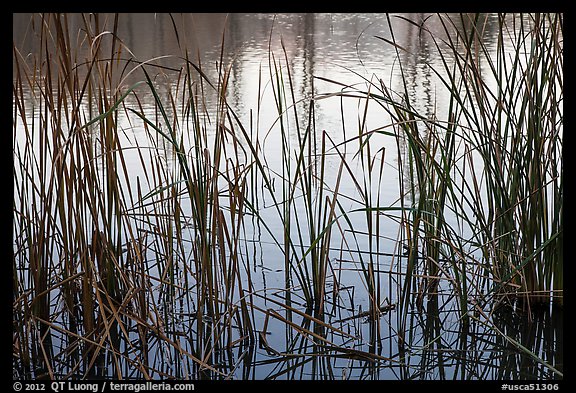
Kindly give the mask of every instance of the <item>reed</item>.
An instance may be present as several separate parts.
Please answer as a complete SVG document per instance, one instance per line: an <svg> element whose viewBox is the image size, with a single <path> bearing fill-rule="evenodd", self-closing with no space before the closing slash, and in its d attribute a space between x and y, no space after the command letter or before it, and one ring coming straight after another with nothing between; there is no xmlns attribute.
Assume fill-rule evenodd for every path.
<svg viewBox="0 0 576 393"><path fill-rule="evenodd" d="M491 277L492 286L476 288L478 295L513 295L515 288L528 303L561 302L562 262L562 177L561 164L562 134L562 74L556 59L562 59L562 15L498 16L498 39L495 52L490 52L484 43L484 28L478 15L458 17L438 16L446 38L442 40L425 27L405 18L406 22L415 25L437 48L442 67L428 64L451 97L445 120L419 112L411 102L407 90L407 78L400 78L404 91L395 94L383 83L369 87L379 89L379 95L368 91L364 93L380 102L397 126L397 136L406 142L407 182L411 187L403 192L418 204L410 224L412 242L423 240L422 252L431 263L426 270L432 277L438 273L439 251L444 248L443 256L461 254L460 261L484 259L484 275ZM447 226L445 218L448 213L457 217L469 230L471 238L465 238L458 229ZM462 284L461 293L466 295L466 266L459 267L454 260L455 282ZM409 51L396 42L392 34L392 40L382 39L394 47L398 55ZM519 23L519 30L507 36L509 23ZM457 244L467 244L467 251ZM419 235L423 224L423 236Z"/></svg>
<svg viewBox="0 0 576 393"><path fill-rule="evenodd" d="M495 53L489 51L484 44L484 25L479 17L440 18L449 39L448 44L454 64L452 68L444 70L449 77L442 80L455 98L455 107L447 120L455 118L466 136L468 168L473 177L473 190L468 190L469 206L460 207L459 211L472 211L466 217L472 228L477 227L478 245L490 268L484 273L493 277L494 285L490 290L506 295L506 283L519 285L519 297L529 303L563 302L556 294L562 290L562 175L561 164L562 134L562 74L558 68L562 58L562 15L529 15L519 15L510 20L503 16L498 17L498 39ZM508 36L508 23L518 23L518 30ZM483 164L481 168L476 168L472 156L479 157ZM467 190L457 189L465 196ZM447 33L456 31L456 37Z"/></svg>
<svg viewBox="0 0 576 393"><path fill-rule="evenodd" d="M194 372L181 359L190 359L198 367L195 372L223 374L210 366L215 350L232 344L231 320L235 318L244 332L243 319L250 316L245 302L234 308L232 299L244 292L240 279L239 238L244 208L245 172L237 159L223 159L225 133L233 133L226 125L225 105L220 104L214 146L207 146L206 131L195 104L199 92L192 79L200 68L184 67L176 77L187 82L187 90L168 91L167 99L162 99L152 79L166 75L162 72L153 76L139 63L121 57L126 50L116 33L118 15L103 21L98 16L84 17L84 32L76 37L68 29L67 16L35 15L37 29L31 32L40 47L49 49L31 63L14 48L17 73L14 87L15 113L24 123L25 139L15 130L15 229L14 292L15 324L19 358L30 376L94 375L110 366L114 377L126 376L124 368L131 364L141 378L163 372L149 362L149 351L172 351L177 376L189 376ZM150 146L136 146L136 159L140 162L143 176L134 179L125 157L133 151L122 125L121 111L134 114L148 134ZM173 316L178 302L195 310L181 311L178 315L194 315L196 338L190 337L190 344L183 342L182 317ZM188 155L179 122L184 121L196 142L193 156ZM151 119L140 103L143 85L153 99L155 119ZM123 80L140 70L144 79L126 89ZM230 220L220 204L221 198L229 198ZM50 339L62 333L68 338L55 347ZM227 76L224 71L218 86L224 98ZM135 346L130 335L136 329L141 343ZM174 158L179 165L171 169L165 160ZM185 116L178 116L179 100ZM192 229L192 247L186 246ZM190 217L184 205L189 204L192 208ZM225 173L220 172L223 163L229 167ZM34 100L25 99L26 94L34 94ZM39 360L41 371L31 359ZM223 184L228 194L220 195ZM70 362L62 357L70 352ZM134 119L129 126L138 127Z"/></svg>
<svg viewBox="0 0 576 393"><path fill-rule="evenodd" d="M426 65L450 98L447 108L437 108L434 102L422 103L410 93L410 81L405 70L413 53L407 45L395 38L391 17L387 17L391 38L377 37L396 51L400 90L395 91L382 79L374 80L359 75L365 83L364 88L331 82L342 87L341 97L356 99L365 97L383 110L390 120L397 146L402 234L399 238L406 250L406 266L397 265L404 281L398 284L399 309L397 327L399 350L403 354L405 344L413 341L414 308L422 314L426 296L430 306L437 304L429 318L450 308L450 298L455 298L463 328L468 329L473 314L486 307L495 309L503 303L519 304L528 309L544 305L562 305L562 147L563 143L562 74L561 70L562 58L562 15L498 15L493 30L498 32L494 51L486 45L487 20L479 15L437 15L420 23L398 16L436 49L439 63ZM482 314L486 326L493 326L488 314ZM441 27L441 35L431 29L432 22ZM438 307L439 296L443 296L442 309Z"/></svg>

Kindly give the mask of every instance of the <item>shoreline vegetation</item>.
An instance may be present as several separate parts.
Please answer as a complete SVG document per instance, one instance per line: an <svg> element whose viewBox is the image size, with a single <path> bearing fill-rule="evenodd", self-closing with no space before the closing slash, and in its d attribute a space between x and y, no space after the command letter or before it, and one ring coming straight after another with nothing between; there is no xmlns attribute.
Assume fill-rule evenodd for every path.
<svg viewBox="0 0 576 393"><path fill-rule="evenodd" d="M286 50L268 50L268 64L258 74L258 106L241 117L228 99L233 64L224 52L225 34L217 64L205 64L187 47L176 15L171 15L174 38L181 52L171 58L179 67L163 65L161 59L136 59L117 31L123 15L84 14L72 25L67 14L34 14L26 34L36 43L37 53L23 53L15 41L13 49L13 366L15 378L255 379L257 367L265 368L269 379L367 379L386 366L400 379L477 379L521 379L528 361L529 378L562 379L563 245L563 16L559 14L498 15L495 48L484 44L485 15L432 15L422 20L384 14L391 34L378 38L383 46L394 49L401 88L392 89L385 76L370 78L356 73L361 83L352 85L320 76L334 90L300 100L294 88L294 76ZM407 23L428 39L442 66L425 64L449 96L449 107L438 113L422 112L413 97L406 68L410 50L396 39L392 21ZM358 106L357 128L344 130L343 140L335 140L316 117L315 106L325 99ZM278 266L282 288L260 287L257 271ZM273 101L276 119L269 131L259 129L264 97ZM398 198L388 204L383 184L393 171L398 180ZM384 127L369 129L366 118L375 108L388 120ZM382 246L384 223L397 229L393 250ZM548 313L555 315L546 325L551 333L530 329ZM462 353L479 352L483 361L471 367ZM396 152L377 145L378 138L393 141ZM543 334L561 348L537 345ZM519 319L528 325L524 333L511 333ZM268 153L265 137L273 134L277 145ZM384 164L390 155L396 155L395 168ZM348 283L349 269L358 274L355 283ZM336 373L333 368L341 362L351 366ZM442 34L427 28L432 19Z"/></svg>

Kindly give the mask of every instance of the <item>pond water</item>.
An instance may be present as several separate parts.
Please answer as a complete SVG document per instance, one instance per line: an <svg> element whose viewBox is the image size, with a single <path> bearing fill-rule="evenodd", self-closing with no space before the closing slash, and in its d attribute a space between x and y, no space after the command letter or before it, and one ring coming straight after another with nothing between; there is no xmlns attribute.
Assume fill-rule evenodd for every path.
<svg viewBox="0 0 576 393"><path fill-rule="evenodd" d="M418 268L408 286L408 236L401 224L418 196L409 193L408 141L398 137L391 115L365 93L381 94L382 85L409 97L413 108L429 120L447 118L452 99L441 83L445 58L437 54L449 40L439 17L423 14L282 14L119 14L116 27L114 15L66 15L67 32L70 38L74 69L65 70L83 82L94 51L99 50L103 59L94 66L108 85L90 94L117 98L133 87L119 107L114 123L122 160L114 161L122 196L105 195L98 215L83 214L80 200L60 193L45 210L59 217L51 228L56 239L50 249L50 331L54 365L52 370L23 366L21 356L14 360L14 377L59 376L125 378L163 378L295 379L462 380L561 379L563 368L562 310L555 307L534 307L529 313L507 306L474 309L477 294L471 289L467 298L470 319L464 318L448 263L440 262L435 296L423 295L434 276ZM77 225L86 225L86 243L96 244L94 232L107 229L123 248L116 261L126 272L123 315L109 325L124 320L125 331L101 335L103 351L93 358L91 371L80 354L68 360L62 353L81 348L73 334L60 289L66 262L81 256L65 254L67 222L76 208L80 213ZM221 215L208 214L206 232L227 246L212 245L214 291L206 294L199 261L200 227L193 214L196 202L184 185L176 147L159 133L172 129L179 131L184 153L206 171L198 175L220 193ZM42 130L56 134L45 97L22 86L27 105L38 109L14 117L14 167L25 164L27 155L41 150ZM59 73L63 54L54 50L50 61L34 65L30 59L45 56L37 34L41 17L14 13L13 40L25 64ZM34 188L24 184L57 177L58 165L41 166L42 170L15 171L15 215L34 210L39 200L24 196ZM19 294L38 284L28 271L27 245L15 234L15 266L21 273ZM111 162L104 159L104 135L94 125L95 164L104 196ZM485 48L495 51L499 35L498 14L481 16ZM196 135L185 86L188 82L197 90L198 121L205 129ZM471 237L476 230L454 214L444 218L462 239ZM144 272L137 270L129 255L135 236L142 242ZM468 246L469 272L479 272L483 253ZM84 123L105 112L91 103L81 103ZM122 220L106 222L107 210L121 203ZM198 66L205 77L187 81L186 64ZM218 178L202 160L212 161L221 153ZM230 200L241 187L245 188L244 206ZM81 193L83 178L75 178L69 195ZM85 44L86 22L94 28L92 45ZM384 310L376 319L370 319L371 303ZM226 92L219 94L210 88L208 81L221 88L226 75ZM477 275L470 280L470 286L489 287ZM15 233L28 231L23 221L15 220ZM70 118L65 113L62 129L74 131ZM67 198L69 211L58 209L58 198ZM143 69L147 69L156 90L145 84ZM164 105L172 124L164 120L158 101ZM25 121L36 126L35 135L26 131ZM424 24L438 42L417 27ZM115 62L108 58L116 49L120 52ZM140 109L143 118L125 108ZM233 209L245 209L241 219ZM482 158L470 156L479 166ZM167 230L174 234L163 242ZM173 187L176 194L162 192ZM82 92L82 82L73 89ZM15 65L14 80L20 78ZM139 290L149 292L140 299Z"/></svg>

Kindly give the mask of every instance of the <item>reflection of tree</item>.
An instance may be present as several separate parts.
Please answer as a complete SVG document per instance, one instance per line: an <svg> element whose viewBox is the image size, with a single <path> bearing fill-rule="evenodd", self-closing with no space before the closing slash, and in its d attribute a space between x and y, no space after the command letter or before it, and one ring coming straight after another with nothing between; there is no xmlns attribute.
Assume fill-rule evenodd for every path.
<svg viewBox="0 0 576 393"><path fill-rule="evenodd" d="M316 117L318 107L315 103L313 108L310 108L309 103L315 93L314 86L315 48L316 50L315 33L315 25L316 19L315 14L307 13L304 17L304 31L303 37L304 41L303 46L303 70L301 94L304 99L301 105L300 113L304 122L304 129L309 126L311 130L316 128L311 124L305 124L308 122L307 113L309 109L314 111L314 117ZM314 146L316 146L316 140L314 140Z"/></svg>
<svg viewBox="0 0 576 393"><path fill-rule="evenodd" d="M429 66L434 60L429 47L433 45L428 34L422 34L422 30L413 24L406 23L403 29L396 29L405 35L399 38L400 44L408 51L398 51L403 74L396 79L397 83L396 91L401 92L405 95L404 99L415 111L424 115L430 120L434 119L436 112L436 106L433 82L433 73ZM410 160L407 159L408 149L405 139L401 136L399 140L399 148L403 158L403 170L405 174L410 173ZM409 14L408 18L418 25L425 23L427 15L421 14ZM418 130L424 129L424 134L419 137L425 142L429 136L428 124L418 123ZM412 189L411 176L402 176L405 191ZM417 196L408 193L404 197L410 199ZM418 194L418 188L414 187L416 194Z"/></svg>
<svg viewBox="0 0 576 393"><path fill-rule="evenodd" d="M456 30L450 39L455 40L457 33L468 38L474 30L481 33L482 43L478 42L475 57L471 60L478 63L478 69L486 61L485 54L479 46L493 47L498 34L498 16L489 14L431 15L418 13L401 16L410 20L414 24L404 21L400 28L395 28L396 41L408 51L399 50L399 54L404 76L397 78L397 91L406 93L411 106L419 113L424 114L428 119L432 120L436 118L440 119L446 108L436 102L436 88L440 87L438 79L432 71L431 65L441 71L444 66L439 62L439 58L435 51L443 49L444 40L448 40L443 24ZM407 153L405 143L401 141L401 154ZM423 142L428 138L427 134L421 135ZM439 45L438 50L431 34L433 35ZM422 129L429 131L429 125ZM404 164L408 165L408 160L404 160ZM407 176L404 181L410 181ZM408 188L410 184L404 184Z"/></svg>
<svg viewBox="0 0 576 393"><path fill-rule="evenodd" d="M237 85L241 85L243 81L243 73L244 69L243 64L246 51L242 50L242 41L241 21L238 14L229 14L227 27L228 33L228 45L227 52L232 58L233 63L231 68L232 78L232 87L229 92L233 100L232 107L236 110L244 111L242 103L246 99L242 97L241 90Z"/></svg>
<svg viewBox="0 0 576 393"><path fill-rule="evenodd" d="M315 15L310 13L304 14L304 32L303 37L304 41L303 46L303 70L304 70L301 93L302 91L302 97L311 98L314 94L314 78L313 80L315 61ZM306 101L303 105L304 110L308 109Z"/></svg>

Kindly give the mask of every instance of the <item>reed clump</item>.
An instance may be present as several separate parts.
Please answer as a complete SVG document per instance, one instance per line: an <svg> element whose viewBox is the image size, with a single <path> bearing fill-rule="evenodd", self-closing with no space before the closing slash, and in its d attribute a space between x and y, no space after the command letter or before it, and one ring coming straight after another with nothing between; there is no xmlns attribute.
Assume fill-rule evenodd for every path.
<svg viewBox="0 0 576 393"><path fill-rule="evenodd" d="M433 119L427 121L411 106L407 97L402 105L412 118L396 117L416 128L417 118L429 124L427 138L437 140L440 150L426 148L426 154L413 150L412 156L434 158L432 167L419 159L413 160L417 177L412 179L421 188L429 185L441 193L425 199L440 204L440 213L433 208L418 209L429 213L438 222L445 222L441 212L449 209L459 214L461 222L470 228L470 236L455 242L449 228L439 241L452 249L444 255L459 254L470 260L480 259L485 267L479 274L488 278L467 284L465 265L458 275L462 293L466 294L471 283L474 287L475 296L490 297L494 295L515 298L529 306L549 303L562 304L563 292L562 150L563 132L562 15L497 15L495 49L491 50L486 47L487 21L479 16L439 17L446 39L442 43L424 27L418 26L424 34L428 33L442 60L443 68L434 69L451 98L445 120ZM426 255L431 255L436 262L439 256L427 245ZM458 135L460 149L454 148L454 134ZM458 244L469 244L469 252L464 252ZM428 178L423 180L421 172L427 172ZM438 239L438 232L433 232L431 238ZM416 143L409 143L412 151Z"/></svg>
<svg viewBox="0 0 576 393"><path fill-rule="evenodd" d="M117 34L118 15L105 19L98 15L83 15L80 33L70 31L67 15L33 15L30 34L40 51L30 58L14 47L15 74L14 93L14 139L15 212L14 315L15 362L23 375L36 378L89 377L101 374L121 378L172 375L178 377L210 377L227 375L213 366L223 356L221 351L249 343L253 334L242 281L241 237L245 205L246 169L237 156L227 157L227 149L238 148L237 140L223 146L234 132L224 103L227 72L221 69L221 80L211 87L220 92L214 126L206 122L205 110L196 101L201 101L200 68L193 68L185 57L181 70L145 64L123 54L130 53ZM182 83L162 98L156 81L169 75ZM146 132L145 147L131 140L128 130L139 127ZM142 109L143 94L152 101L153 112ZM127 87L126 81L138 71L143 79ZM208 137L208 126L215 129L214 137ZM127 158L138 164L128 167Z"/></svg>
<svg viewBox="0 0 576 393"><path fill-rule="evenodd" d="M520 302L526 307L563 303L563 199L562 150L563 132L562 15L496 16L496 49L486 46L486 21L478 15L435 16L442 38L422 23L400 17L438 50L441 65L427 64L449 97L449 107L422 113L405 74L410 49L396 39L389 15L391 38L378 38L395 49L400 69L400 91L395 91L381 78L360 77L366 89L321 77L341 90L299 99L287 50L281 40L280 55L269 47L267 64L259 66L257 109L242 115L228 102L234 62L225 55L226 31L222 34L220 57L207 67L187 46L179 17L168 15L179 52L165 58L138 59L118 34L122 15L79 15L80 27L75 30L67 14L32 15L27 33L34 49L28 54L14 43L13 121L14 230L13 249L13 366L19 377L31 378L208 379L254 378L256 365L274 366L269 378L336 378L336 363L368 379L389 366L407 378L416 377L409 357L418 355L422 371L447 348L440 314L453 313L462 329L453 345L463 352L470 332L481 327L496 332L493 345L513 345L552 375L563 376L558 366L518 344L521 339L497 320L499 304ZM325 100L353 101L359 109L353 127L340 138L317 124L316 108ZM398 189L387 189L390 157L395 161ZM373 129L367 119L376 108L386 123ZM267 285L264 272L274 271L282 276L277 286ZM384 234L386 225L397 227L397 239ZM264 127L263 114L273 118L269 128ZM382 144L391 139L394 150ZM424 344L414 335L421 330Z"/></svg>
<svg viewBox="0 0 576 393"><path fill-rule="evenodd" d="M341 97L365 97L376 103L389 118L397 142L402 234L398 238L405 248L406 266L397 265L404 281L398 284L398 340L400 351L404 351L404 342L410 341L413 311L436 310L433 314L446 311L455 305L466 330L472 320L493 326L489 316L503 305L520 305L522 309L532 310L563 305L563 61L563 18L562 14L508 15L462 15L433 15L419 21L402 16L388 16L390 37L376 37L396 51L399 89L395 90L381 78L363 78L365 89L331 80L342 88ZM425 61L425 65L437 82L436 87L449 97L447 107L440 109L434 101L424 101L412 89L408 68L412 66L418 48L395 37L392 19L403 22L414 31L419 43L435 49L435 63ZM487 45L489 34L494 34L495 46ZM547 364L554 373L563 374Z"/></svg>

